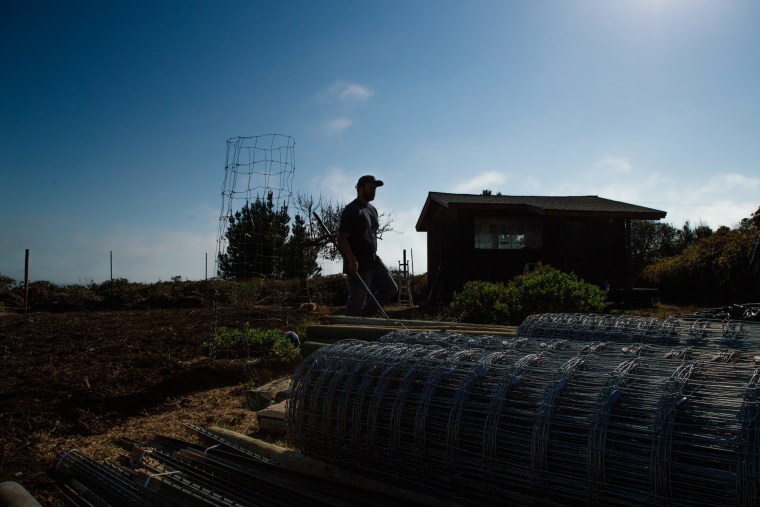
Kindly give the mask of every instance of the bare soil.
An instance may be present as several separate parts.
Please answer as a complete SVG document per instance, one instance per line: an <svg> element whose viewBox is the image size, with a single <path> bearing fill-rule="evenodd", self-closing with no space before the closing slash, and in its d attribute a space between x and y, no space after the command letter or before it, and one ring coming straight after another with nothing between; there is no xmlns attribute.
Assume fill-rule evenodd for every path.
<svg viewBox="0 0 760 507"><path fill-rule="evenodd" d="M0 482L11 480L21 483L44 505L59 505L54 468L56 458L74 447L100 460L116 456L119 451L111 442L124 436L139 440L162 434L193 441L192 433L182 425L220 426L250 435L258 431L255 414L245 407L245 390L292 371L292 365L244 359L211 359L203 355L202 345L212 334L212 309L157 309L134 311L43 313L0 313ZM294 326L316 320L313 314L289 316L289 323Z"/></svg>

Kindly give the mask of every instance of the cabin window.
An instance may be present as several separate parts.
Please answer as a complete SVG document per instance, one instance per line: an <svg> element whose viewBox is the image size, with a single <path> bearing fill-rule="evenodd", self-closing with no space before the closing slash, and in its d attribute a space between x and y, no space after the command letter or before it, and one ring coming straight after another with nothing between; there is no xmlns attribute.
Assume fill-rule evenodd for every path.
<svg viewBox="0 0 760 507"><path fill-rule="evenodd" d="M537 249L542 247L542 223L540 218L534 217L508 218L482 218L475 218L474 222L475 234L475 249L498 249L505 250L528 249Z"/></svg>

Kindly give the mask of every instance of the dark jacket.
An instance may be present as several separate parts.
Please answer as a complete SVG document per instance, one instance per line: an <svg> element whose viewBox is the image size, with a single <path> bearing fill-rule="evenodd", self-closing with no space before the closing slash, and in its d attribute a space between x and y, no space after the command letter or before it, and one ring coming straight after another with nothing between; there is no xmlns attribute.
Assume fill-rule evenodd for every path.
<svg viewBox="0 0 760 507"><path fill-rule="evenodd" d="M339 232L348 234L348 243L359 265L358 271L365 271L371 268L376 258L377 244L377 233L379 229L379 221L377 209L371 204L365 205L357 198L346 206L341 216L339 228Z"/></svg>

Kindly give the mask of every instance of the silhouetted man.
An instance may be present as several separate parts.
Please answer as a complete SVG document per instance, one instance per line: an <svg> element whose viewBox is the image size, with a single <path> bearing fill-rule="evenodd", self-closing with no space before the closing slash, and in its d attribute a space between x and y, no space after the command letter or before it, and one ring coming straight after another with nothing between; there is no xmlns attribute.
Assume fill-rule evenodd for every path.
<svg viewBox="0 0 760 507"><path fill-rule="evenodd" d="M355 316L372 316L379 310L374 300L368 296L368 287L379 304L383 305L389 301L397 291L397 286L383 262L377 255L377 235L379 228L379 219L377 209L370 203L375 197L377 187L383 186L383 182L370 175L360 177L356 185L357 197L345 207L341 216L337 239L344 261L344 271L348 276L348 297L346 305L346 315Z"/></svg>

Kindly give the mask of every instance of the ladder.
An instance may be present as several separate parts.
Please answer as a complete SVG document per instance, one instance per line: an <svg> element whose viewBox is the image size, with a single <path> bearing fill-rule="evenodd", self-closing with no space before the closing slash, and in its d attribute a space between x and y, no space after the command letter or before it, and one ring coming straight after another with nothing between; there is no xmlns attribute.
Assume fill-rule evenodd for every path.
<svg viewBox="0 0 760 507"><path fill-rule="evenodd" d="M398 289L398 305L406 305L413 306L413 303L411 289L411 279L405 276L399 277Z"/></svg>
<svg viewBox="0 0 760 507"><path fill-rule="evenodd" d="M398 297L398 305L406 305L413 306L413 303L411 289L411 279L409 276L409 264L406 257L406 250L403 250L403 262L399 261Z"/></svg>

